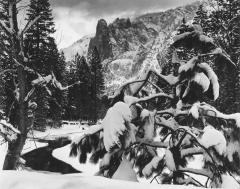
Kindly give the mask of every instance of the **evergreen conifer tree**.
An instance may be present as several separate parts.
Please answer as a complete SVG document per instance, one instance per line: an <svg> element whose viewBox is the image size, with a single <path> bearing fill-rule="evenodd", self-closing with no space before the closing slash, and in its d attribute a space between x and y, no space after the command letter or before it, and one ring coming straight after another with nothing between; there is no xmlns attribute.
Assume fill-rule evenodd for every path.
<svg viewBox="0 0 240 189"><path fill-rule="evenodd" d="M86 120L91 119L90 114L91 114L90 110L91 104L88 103L92 101L91 94L91 75L89 67L84 56L81 57L78 53L77 53L71 63L72 66L69 69L67 73L67 80L69 85L78 81L80 81L83 83L80 85L76 85L72 87L69 89L68 98L68 102L66 114L66 119L74 120L78 120L81 119Z"/></svg>
<svg viewBox="0 0 240 189"><path fill-rule="evenodd" d="M88 102L91 101L91 94L89 82L91 78L91 73L88 65L84 56L82 56L79 61L77 65L76 75L78 80L82 81L83 83L82 85L78 86L79 92L78 96L75 98L78 99L78 104L77 106L79 110L79 114L80 118L84 120L89 119L90 109L91 111L91 106L89 106Z"/></svg>
<svg viewBox="0 0 240 189"><path fill-rule="evenodd" d="M27 11L28 18L27 19L28 21L40 16L39 20L35 23L27 33L25 43L26 49L25 49L30 59L29 63L29 67L33 68L43 75L47 75L53 72L58 80L59 81L64 83L65 67L65 61L62 55L58 51L57 46L54 39L52 35L55 31L55 26L53 20L51 5L50 6L49 0L31 0L30 3L29 8ZM39 95L35 97L38 99L36 100L39 105L37 111L37 122L42 126L44 125L47 117L55 120L56 121L61 119L62 112L66 95L59 93L56 91L51 94L51 97L43 88L39 88L37 91ZM29 80L33 79L30 76Z"/></svg>
<svg viewBox="0 0 240 189"><path fill-rule="evenodd" d="M200 4L198 9L196 13L196 16L194 18L194 24L196 24L200 25L205 33L209 32L208 31L209 26L208 23L208 17L207 12L204 8L204 5L202 4Z"/></svg>
<svg viewBox="0 0 240 189"><path fill-rule="evenodd" d="M100 114L101 108L101 100L100 100L104 90L104 82L102 66L99 54L97 49L95 46L92 51L89 60L92 76L91 77L91 93L92 101L91 106L92 110L91 112L93 121L96 122Z"/></svg>
<svg viewBox="0 0 240 189"><path fill-rule="evenodd" d="M240 89L239 80L240 82L239 74L240 70L239 66L240 48L240 32L239 34L240 26L240 13L239 15L240 7L240 1L234 0L220 0L215 2L212 6L216 6L213 10L207 13L203 5L200 5L199 9L196 14L195 21L196 23L201 25L205 34L213 38L216 43L230 55L230 57L237 66L239 68L233 70L230 68L225 66L224 64L216 68L216 72L219 76L221 87L220 95L221 97L219 101L215 102L216 107L220 110L229 113L234 112L240 110L239 95L240 97ZM229 98L223 98L227 96Z"/></svg>
<svg viewBox="0 0 240 189"><path fill-rule="evenodd" d="M75 94L77 93L76 90L76 86L72 87L68 90L67 100L66 113L65 111L64 119L71 120L75 120L77 119L76 110L76 103ZM77 62L79 59L80 58L78 54L77 53L72 61L71 59L70 66L67 70L66 74L66 78L67 82L69 84L76 82L77 78L76 77L76 68Z"/></svg>
<svg viewBox="0 0 240 189"><path fill-rule="evenodd" d="M13 81L12 72L5 71L14 68L14 66L12 63L12 56L11 47L12 43L10 37L10 36L3 27L0 27L0 71L3 71L0 77L0 94L1 92L0 99L0 109L5 110L3 111L7 113L5 114L9 114L10 109L13 99L14 101L14 96L12 92L14 89L14 85ZM7 26L9 26L8 17L9 17L8 10L8 0L4 0L0 1L0 20L6 23Z"/></svg>

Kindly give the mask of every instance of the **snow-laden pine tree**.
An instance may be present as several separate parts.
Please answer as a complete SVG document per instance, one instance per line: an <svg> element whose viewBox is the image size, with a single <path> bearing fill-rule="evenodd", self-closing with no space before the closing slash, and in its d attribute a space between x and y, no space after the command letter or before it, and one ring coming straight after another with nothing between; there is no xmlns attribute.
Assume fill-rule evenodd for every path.
<svg viewBox="0 0 240 189"><path fill-rule="evenodd" d="M230 113L240 110L239 99L239 93L240 89L239 84L239 75L240 39L240 32L239 34L240 26L240 1L236 0L221 0L217 1L215 0L204 2L199 8L199 11L196 12L195 22L201 25L205 34L213 38L216 43L223 49L228 53L231 58L237 65L238 69L234 69L223 67L217 67L215 71L219 77L221 87L220 96L221 96L220 100L216 103L216 107L223 111ZM228 96L228 99L223 97Z"/></svg>
<svg viewBox="0 0 240 189"><path fill-rule="evenodd" d="M232 128L239 130L240 124L240 113L224 114L209 104L205 100L215 101L219 98L220 86L218 77L210 65L230 67L236 70L236 64L232 61L227 53L214 43L213 39L205 35L199 25L185 25L185 29L177 34L171 47L173 52L172 63L179 65L176 72L165 75L153 69L147 70L143 74L119 87L109 98L112 102L112 107L107 112L101 124L91 126L82 136L72 138L71 155L79 157L80 162L86 162L88 153L91 153L90 161L96 163L100 160L100 168L97 174L109 178L137 181L136 174L147 178L151 177L161 183L194 185L204 187L227 187L232 184L231 188L240 188L234 176L240 172L236 162L239 156L239 144L235 139L238 134L231 132ZM203 156L204 166L200 169L188 168L188 162L198 154ZM182 48L189 49L192 57L186 60L181 60L178 56ZM206 177L206 183L202 183L194 178L194 174ZM164 82L167 87L159 84L158 80Z"/></svg>

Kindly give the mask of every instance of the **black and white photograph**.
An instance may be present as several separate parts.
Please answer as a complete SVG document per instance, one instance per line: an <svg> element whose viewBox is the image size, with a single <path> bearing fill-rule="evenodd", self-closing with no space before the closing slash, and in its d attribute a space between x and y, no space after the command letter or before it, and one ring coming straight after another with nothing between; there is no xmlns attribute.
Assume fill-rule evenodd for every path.
<svg viewBox="0 0 240 189"><path fill-rule="evenodd" d="M240 0L0 0L0 189L7 189L190 189L207 188L240 189Z"/></svg>

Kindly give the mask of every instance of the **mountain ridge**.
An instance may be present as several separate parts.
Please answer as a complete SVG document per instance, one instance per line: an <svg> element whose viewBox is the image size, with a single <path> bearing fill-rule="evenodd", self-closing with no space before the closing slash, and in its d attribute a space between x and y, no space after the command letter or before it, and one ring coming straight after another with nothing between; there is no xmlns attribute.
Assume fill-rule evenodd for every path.
<svg viewBox="0 0 240 189"><path fill-rule="evenodd" d="M157 32L158 32L162 29L166 29L166 26L158 26L158 24L162 22L165 23L166 21L164 18L168 14L174 14L171 12L175 11L174 12L180 11L180 16L182 16L181 10L182 8L182 12L193 11L191 10L196 11L196 6L197 8L200 3L199 1L196 1L196 2L175 8L169 9L165 11L155 12L143 14L135 17L131 19L129 18L117 18L112 22L107 25L110 26L110 27L115 25L115 27L117 22L121 23L118 25L124 26L123 20L127 20L127 22L131 22L135 23L137 21L142 21L145 26L150 29L154 29L156 33ZM94 37L94 34L90 34L90 35L83 36L83 37L76 41L71 45L67 47L60 50L64 52L66 57L67 61L69 61L74 57L73 54L75 51L71 53L68 53L71 51L68 49L72 49L76 48L76 45L79 45L79 48L78 53L81 55L86 56L86 52L82 53L82 49L81 51L82 46L81 43L87 43L91 40L90 39ZM153 19L149 24L149 21L146 20L150 18L149 17L155 18L164 17L163 19L157 23L156 22L156 18L155 21L155 25L151 24L152 23L154 23ZM99 21L103 20L107 23L104 19L100 19L98 22L99 25ZM86 46L84 47L88 49L88 46ZM186 15L187 18L190 15ZM169 28L170 29L171 29L170 25ZM189 14L192 15L192 13ZM169 25L167 24L166 24L167 26Z"/></svg>
<svg viewBox="0 0 240 189"><path fill-rule="evenodd" d="M167 48L171 42L173 36L173 32L181 25L183 17L187 21L191 21L194 17L197 10L200 4L199 0L194 3L160 12L149 13L138 16L132 19L126 18L117 18L112 22L108 24L104 19L100 19L97 24L96 33L92 38L86 38L82 40L82 42L75 43L75 46L79 46L79 50L78 53L87 57L91 54L91 50L96 46L99 52L104 69L106 85L107 89L113 90L130 78L136 77L151 67L161 72L161 66L165 58L165 53ZM73 52L77 49L67 48L63 50L68 61L70 60L68 52Z"/></svg>

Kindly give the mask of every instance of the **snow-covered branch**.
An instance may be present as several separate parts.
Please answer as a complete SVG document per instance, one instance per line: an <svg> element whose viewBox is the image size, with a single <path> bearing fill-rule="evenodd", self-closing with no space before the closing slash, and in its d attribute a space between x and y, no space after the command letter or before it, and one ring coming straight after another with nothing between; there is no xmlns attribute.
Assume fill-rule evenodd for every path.
<svg viewBox="0 0 240 189"><path fill-rule="evenodd" d="M168 83L168 84L172 86L177 84L179 81L179 77L177 77L171 74L167 75L165 75L158 73L154 71L153 73L158 77L162 79Z"/></svg>
<svg viewBox="0 0 240 189"><path fill-rule="evenodd" d="M46 86L47 84L51 84L56 88L57 88L62 91L65 90L66 90L73 86L77 84L78 84L82 83L79 81L75 82L75 83L68 86L63 87L61 83L57 80L53 72L51 75L48 75L44 77L39 74L38 73L38 78L34 80L31 82L32 86L36 86L37 85L42 86Z"/></svg>
<svg viewBox="0 0 240 189"><path fill-rule="evenodd" d="M40 76L36 79L31 82L32 86L39 85L44 85L50 83L53 79L52 75L48 75L44 77L42 76Z"/></svg>
<svg viewBox="0 0 240 189"><path fill-rule="evenodd" d="M162 148L166 148L170 145L168 143L156 141L150 141L138 139L137 142L133 143L133 145L137 144L144 145L152 147Z"/></svg>
<svg viewBox="0 0 240 189"><path fill-rule="evenodd" d="M202 170L198 169L186 168L180 166L178 170L179 171L191 173L199 175L205 176L211 179L213 177L213 173L210 172L210 171L203 169Z"/></svg>
<svg viewBox="0 0 240 189"><path fill-rule="evenodd" d="M15 140L17 138L17 134L21 134L19 130L15 128L9 123L5 120L0 120L0 137L1 135L4 139L4 140L9 142Z"/></svg>
<svg viewBox="0 0 240 189"><path fill-rule="evenodd" d="M41 74L39 74L34 70L29 67L22 64L17 60L14 58L13 57L14 62L19 66L20 66L26 71L33 74L39 75Z"/></svg>
<svg viewBox="0 0 240 189"><path fill-rule="evenodd" d="M204 185L203 185L198 181L190 176L186 174L183 174L189 177L185 179L180 179L179 177L178 182L179 184L183 184L187 185L191 184L195 186L202 187L204 187Z"/></svg>
<svg viewBox="0 0 240 189"><path fill-rule="evenodd" d="M12 31L6 24L3 20L0 20L0 24L4 30L10 34L12 34Z"/></svg>
<svg viewBox="0 0 240 189"><path fill-rule="evenodd" d="M162 157L156 156L143 168L142 172L144 176L148 178L149 177L153 174L153 170L154 172L157 168L159 164L159 162L163 159L163 155Z"/></svg>
<svg viewBox="0 0 240 189"><path fill-rule="evenodd" d="M181 150L181 157L184 157L192 155L201 154L205 152L204 149L203 149L200 147L191 147L193 148L188 148Z"/></svg>
<svg viewBox="0 0 240 189"><path fill-rule="evenodd" d="M223 50L218 47L214 42L213 39L203 34L202 29L201 31L197 29L196 25L194 26L187 26L193 31L189 32L185 32L174 37L174 43L171 45L176 48L181 47L185 47L189 49L193 49L200 50L203 52L208 52L205 54L203 54L199 56L216 55L220 58L219 61L227 63L235 67L236 67L235 63L231 60L230 56Z"/></svg>
<svg viewBox="0 0 240 189"><path fill-rule="evenodd" d="M78 81L73 84L63 87L61 83L57 80L53 72L52 75L52 84L57 88L62 91L64 90L68 90L69 88L74 86L75 85L83 83L80 81Z"/></svg>
<svg viewBox="0 0 240 189"><path fill-rule="evenodd" d="M8 69L4 70L0 72L0 76L8 72L13 72L17 70L14 69Z"/></svg>
<svg viewBox="0 0 240 189"><path fill-rule="evenodd" d="M196 108L197 108L198 111L201 115L206 116L220 118L228 120L235 120L237 128L238 127L240 127L240 113L226 114L219 112L217 109L210 105L204 102L199 104L198 104Z"/></svg>
<svg viewBox="0 0 240 189"><path fill-rule="evenodd" d="M70 85L63 87L62 85L58 85L58 89L63 90L61 91L66 90L67 90L72 87L74 86L82 83L81 81L78 81ZM61 84L60 81L59 83Z"/></svg>
<svg viewBox="0 0 240 189"><path fill-rule="evenodd" d="M172 75L168 75L166 76L156 72L155 70L150 69L140 76L141 77L132 81L130 81L124 84L115 92L113 96L109 97L110 98L114 98L121 94L124 90L128 89L128 95L132 95L133 96L137 94L142 88L146 83L148 83L152 85L154 87L159 91L162 91L158 86L149 81L148 81L151 75L154 74L158 77L163 79L165 81L170 85L175 85L179 80L179 78Z"/></svg>
<svg viewBox="0 0 240 189"><path fill-rule="evenodd" d="M99 125L94 125L90 127L85 132L80 134L79 136L75 136L71 139L72 141L72 143L77 144L84 138L88 136L96 133L102 130L103 130L103 126L101 124Z"/></svg>
<svg viewBox="0 0 240 189"><path fill-rule="evenodd" d="M21 133L18 129L15 128L9 123L5 120L0 120L0 125L2 125L2 126L7 128L18 134L22 134Z"/></svg>
<svg viewBox="0 0 240 189"><path fill-rule="evenodd" d="M25 35L23 34L26 33L38 20L41 16L40 15L36 17L32 20L29 20L28 22L20 34L21 36Z"/></svg>
<svg viewBox="0 0 240 189"><path fill-rule="evenodd" d="M169 95L165 93L159 93L149 96L137 99L133 102L132 103L131 105L138 103L145 102L156 98L163 97L171 99L173 99L173 95Z"/></svg>
<svg viewBox="0 0 240 189"><path fill-rule="evenodd" d="M168 108L170 109L162 110L157 112L158 115L168 114L174 117L176 117L180 115L188 115L189 113L189 111L187 110L183 110L172 108Z"/></svg>
<svg viewBox="0 0 240 189"><path fill-rule="evenodd" d="M160 126L165 127L171 130L171 131L175 131L178 127L178 126L177 122L173 119L166 120L165 118L161 117L156 117L156 124Z"/></svg>
<svg viewBox="0 0 240 189"><path fill-rule="evenodd" d="M25 98L24 99L25 102L29 101L31 96L32 96L35 90L35 87L33 87L27 94Z"/></svg>

